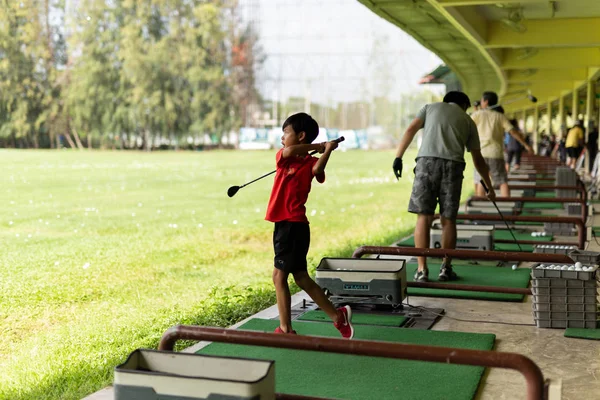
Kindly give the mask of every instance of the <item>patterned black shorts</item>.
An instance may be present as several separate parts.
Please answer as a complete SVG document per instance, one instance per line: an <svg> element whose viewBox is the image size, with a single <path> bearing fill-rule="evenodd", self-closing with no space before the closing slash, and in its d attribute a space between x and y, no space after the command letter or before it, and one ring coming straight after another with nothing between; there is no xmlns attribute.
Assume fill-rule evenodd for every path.
<svg viewBox="0 0 600 400"><path fill-rule="evenodd" d="M273 235L273 243L275 255L274 260L274 267L285 272L292 273L296 272L307 271L307 262L306 257L309 249L310 241L310 229L308 223L296 222L283 221L276 222Z"/></svg>
<svg viewBox="0 0 600 400"><path fill-rule="evenodd" d="M489 170L490 174L490 178L492 182L494 188L498 189L500 185L507 183L507 174L504 159L496 159L484 158ZM474 183L480 183L481 177L476 169L474 171Z"/></svg>
<svg viewBox="0 0 600 400"><path fill-rule="evenodd" d="M422 157L417 159L415 171L415 178L408 209L408 212L429 215L433 215L438 204L440 207L440 214L444 217L452 220L456 219L459 208L465 164L460 162L431 157Z"/></svg>

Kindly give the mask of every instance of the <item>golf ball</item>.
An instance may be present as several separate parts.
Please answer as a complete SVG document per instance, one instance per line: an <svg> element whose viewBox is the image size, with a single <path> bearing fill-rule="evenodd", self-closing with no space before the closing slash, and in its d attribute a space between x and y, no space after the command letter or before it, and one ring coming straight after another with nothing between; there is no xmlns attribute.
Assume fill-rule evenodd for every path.
<svg viewBox="0 0 600 400"><path fill-rule="evenodd" d="M513 265L512 266L512 270L516 270L517 269L517 265L515 264Z"/></svg>
<svg viewBox="0 0 600 400"><path fill-rule="evenodd" d="M575 265L576 270L577 268L581 268L582 267L582 263L580 262L576 262Z"/></svg>

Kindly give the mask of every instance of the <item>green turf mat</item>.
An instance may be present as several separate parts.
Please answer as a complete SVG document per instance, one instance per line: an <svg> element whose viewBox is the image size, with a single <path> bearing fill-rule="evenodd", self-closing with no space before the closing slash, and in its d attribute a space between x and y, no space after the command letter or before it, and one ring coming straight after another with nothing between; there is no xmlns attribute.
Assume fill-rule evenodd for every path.
<svg viewBox="0 0 600 400"><path fill-rule="evenodd" d="M525 233L521 232L518 232L513 229L513 233L517 240L524 240L542 242L548 242L552 241L553 237L552 235L540 237L541 236L533 237L530 232ZM509 240L514 241L514 240L509 230L500 230L496 229L494 233L494 240Z"/></svg>
<svg viewBox="0 0 600 400"><path fill-rule="evenodd" d="M555 198L556 196L555 192L545 191L538 191L535 193L535 197L538 198Z"/></svg>
<svg viewBox="0 0 600 400"><path fill-rule="evenodd" d="M495 243L494 246L494 250L496 251L515 252L533 252L534 248L533 249L533 245L526 244L522 244L518 245L515 243Z"/></svg>
<svg viewBox="0 0 600 400"><path fill-rule="evenodd" d="M374 325L381 326L400 327L406 322L408 318L400 315L391 315L371 314L354 312L352 316L352 323L360 325ZM305 313L298 318L298 320L324 322L331 322L330 318L328 317L326 313L320 310L313 310Z"/></svg>
<svg viewBox="0 0 600 400"><path fill-rule="evenodd" d="M518 240L529 240L541 242L550 242L553 238L552 236L538 237L534 237L529 233L521 233L512 231L517 239ZM513 240L512 236L508 230L494 230L494 240ZM414 247L414 235L398 242L397 245L404 247ZM518 251L518 246L514 245L515 250L501 250L497 247L500 247L504 249L508 247L511 248L512 243L495 243L495 250L500 251ZM533 251L533 245L521 245L524 251L529 251ZM525 250L525 246L529 246L527 250Z"/></svg>
<svg viewBox="0 0 600 400"><path fill-rule="evenodd" d="M518 252L522 250L524 252L533 252L533 245L524 244L520 244L520 249L517 244L513 243L494 243L494 251L503 251ZM398 246L403 247L414 247L414 238L410 237L401 241L397 243Z"/></svg>
<svg viewBox="0 0 600 400"><path fill-rule="evenodd" d="M596 329L572 328L567 328L565 331L564 336L567 337L584 339L595 340L600 340L600 321L598 321Z"/></svg>
<svg viewBox="0 0 600 400"><path fill-rule="evenodd" d="M276 371L276 391L282 393L309 396L345 399L406 399L427 400L431 399L470 400L475 396L484 368L472 366L463 366L435 363L297 350L217 343L212 343L198 352L204 354L274 360ZM492 350L496 335L395 328L363 325L356 325L355 330L355 339L372 340L483 350ZM299 334L332 337L339 337L339 333L330 323L294 322L294 328ZM276 320L252 319L238 329L272 332L280 323Z"/></svg>
<svg viewBox="0 0 600 400"><path fill-rule="evenodd" d="M528 287L531 270L528 268L520 268L516 270L506 267L475 266L466 264L459 264L453 261L453 269L458 275L460 279L448 283L457 284L523 288ZM479 292L438 289L420 288L408 287L408 295L436 297L462 298L501 301L522 301L525 295L499 293ZM437 274L439 270L438 264L428 263L429 269L429 277L432 282L437 282ZM413 281L415 272L417 268L417 263L407 263L407 277L409 281Z"/></svg>
<svg viewBox="0 0 600 400"><path fill-rule="evenodd" d="M517 221L516 220L515 225L523 225L538 226L542 226L545 224L542 222L531 222ZM541 216L541 214L540 213L528 212L525 211L518 215L523 216Z"/></svg>
<svg viewBox="0 0 600 400"><path fill-rule="evenodd" d="M553 202L528 202L523 204L523 209L564 209L563 203Z"/></svg>

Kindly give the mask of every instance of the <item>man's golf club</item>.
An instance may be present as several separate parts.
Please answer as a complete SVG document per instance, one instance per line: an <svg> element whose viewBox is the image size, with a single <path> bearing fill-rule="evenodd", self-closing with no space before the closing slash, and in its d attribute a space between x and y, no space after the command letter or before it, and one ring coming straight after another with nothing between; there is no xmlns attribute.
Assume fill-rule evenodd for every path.
<svg viewBox="0 0 600 400"><path fill-rule="evenodd" d="M274 170L270 172L261 176L260 177L253 180L240 186L233 186L228 189L227 193L229 197L233 197L239 190L240 189L250 184L266 177L276 172L276 170ZM339 143L344 141L345 140L344 136L342 136L332 141ZM319 152L316 150L309 153L311 156Z"/></svg>
<svg viewBox="0 0 600 400"><path fill-rule="evenodd" d="M512 100L487 107L487 109L494 109L503 105L507 105L515 102L523 100L525 98L529 100L534 103L535 103L539 100L534 96L532 95L530 91L529 90L527 96L517 98Z"/></svg>
<svg viewBox="0 0 600 400"><path fill-rule="evenodd" d="M495 201L490 199L494 205L499 214L504 222L507 228L511 234L520 251L523 251L519 243L513 233L507 222L504 218L500 210L495 202ZM482 179L480 182L487 194L488 192L489 194L489 190Z"/></svg>

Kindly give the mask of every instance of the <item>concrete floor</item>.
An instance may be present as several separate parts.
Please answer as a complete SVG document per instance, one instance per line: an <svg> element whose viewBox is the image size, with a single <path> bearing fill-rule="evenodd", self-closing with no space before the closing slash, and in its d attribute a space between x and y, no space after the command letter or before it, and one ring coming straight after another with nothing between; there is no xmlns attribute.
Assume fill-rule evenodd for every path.
<svg viewBox="0 0 600 400"><path fill-rule="evenodd" d="M566 338L563 329L538 329L533 322L531 298L521 303L418 297L412 297L408 300L412 305L446 309L446 316L433 326L433 330L459 331L478 333L492 333L496 335L496 351L520 353L532 359L541 369L545 377L551 380L551 398L569 400L600 400L600 341ZM519 373L496 368L487 370L478 394L477 399L525 399L525 380ZM88 400L104 400L113 399L111 387L85 398ZM277 316L277 307L272 307L254 316L261 318L271 318ZM600 251L600 247L592 237L590 232L588 250ZM306 296L303 292L293 296L293 305L302 301ZM600 216L590 217L591 226L600 226ZM207 343L199 343L186 351L195 351ZM482 322L467 322L463 320L505 322L505 324ZM241 325L243 321L233 327Z"/></svg>

